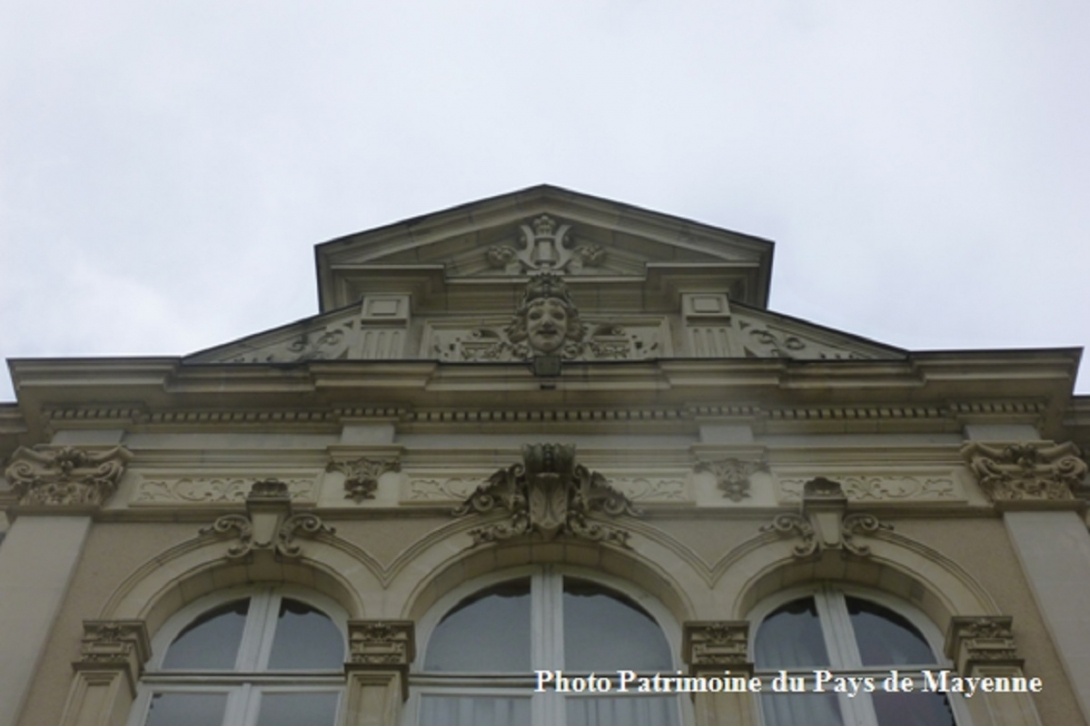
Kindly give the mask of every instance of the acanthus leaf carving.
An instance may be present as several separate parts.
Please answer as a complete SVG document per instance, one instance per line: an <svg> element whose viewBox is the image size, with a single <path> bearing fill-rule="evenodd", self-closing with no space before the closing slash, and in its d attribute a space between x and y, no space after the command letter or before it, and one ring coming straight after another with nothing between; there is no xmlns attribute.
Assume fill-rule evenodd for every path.
<svg viewBox="0 0 1090 727"><path fill-rule="evenodd" d="M19 504L26 506L74 507L99 507L114 493L132 455L127 449L118 445L103 452L64 446L57 448L32 449L21 446L14 454L4 474L19 499Z"/></svg>
<svg viewBox="0 0 1090 727"><path fill-rule="evenodd" d="M764 459L756 460L742 460L735 458L727 458L719 460L698 463L695 469L699 472L709 472L715 477L718 488L723 492L723 496L735 502L739 502L750 496L751 478L756 472L768 472L768 465Z"/></svg>
<svg viewBox="0 0 1090 727"><path fill-rule="evenodd" d="M340 472L345 475L345 497L358 503L365 499L374 499L380 477L387 472L400 472L400 461L396 459L392 460L374 460L364 457L354 460L333 460L327 465L326 472Z"/></svg>
<svg viewBox="0 0 1090 727"><path fill-rule="evenodd" d="M980 664L1006 665L1020 670L1023 661L1019 655L1012 627L1013 617L1004 615L984 615L980 616L956 616L952 618L946 637L945 652L952 659L963 674L968 674L973 666Z"/></svg>
<svg viewBox="0 0 1090 727"><path fill-rule="evenodd" d="M537 534L548 540L561 534L590 540L608 542L627 547L629 532L594 519L595 514L613 517L639 514L628 497L611 486L604 476L575 462L575 445L540 444L522 446L523 462L499 470L490 477L487 483L477 488L453 514L459 516L506 512L506 521L471 530L474 544L508 539L523 535Z"/></svg>
<svg viewBox="0 0 1090 727"><path fill-rule="evenodd" d="M992 502L1066 500L1075 500L1074 491L1078 489L1087 472L1087 463L1080 458L1080 451L1073 443L1029 442L1010 444L991 444L973 441L964 446L961 451L981 487Z"/></svg>
<svg viewBox="0 0 1090 727"><path fill-rule="evenodd" d="M96 669L116 669L128 672L131 682L135 683L142 666L151 655L150 642L144 620L86 620L84 624L84 632L80 646L80 660L73 664L77 670Z"/></svg>

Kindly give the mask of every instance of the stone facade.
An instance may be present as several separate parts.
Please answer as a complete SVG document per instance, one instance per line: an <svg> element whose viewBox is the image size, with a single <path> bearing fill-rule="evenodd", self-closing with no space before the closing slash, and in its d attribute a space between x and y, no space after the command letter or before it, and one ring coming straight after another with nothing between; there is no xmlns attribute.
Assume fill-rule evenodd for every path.
<svg viewBox="0 0 1090 727"><path fill-rule="evenodd" d="M1042 693L949 695L958 723L1086 723L1090 718L1090 578L1085 449L1090 445L1090 398L1072 396L1078 350L907 352L769 311L772 247L767 241L551 187L538 187L319 245L317 258L320 312L311 319L181 358L13 360L19 401L0 406L1 501L8 521L0 550L0 722L18 724L143 722L154 690L171 691L161 661L188 614L224 594L272 593L311 602L343 631L343 667L310 679L335 695L338 723L414 723L425 718L428 694L446 695L426 656L444 616L499 583L531 582L536 604L551 603L537 588L559 573L622 595L662 629L675 673L765 678L757 648L762 621L791 593L847 593L905 614L933 646L937 666L957 675L1040 678ZM683 724L757 723L774 713L755 694L677 696L667 712ZM564 713L534 704L534 718L558 722Z"/></svg>

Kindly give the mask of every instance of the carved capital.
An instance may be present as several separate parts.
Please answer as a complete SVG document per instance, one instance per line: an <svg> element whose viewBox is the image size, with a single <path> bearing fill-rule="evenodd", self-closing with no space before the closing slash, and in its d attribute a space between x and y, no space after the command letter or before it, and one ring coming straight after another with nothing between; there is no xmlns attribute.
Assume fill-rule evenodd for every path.
<svg viewBox="0 0 1090 727"><path fill-rule="evenodd" d="M799 542L793 548L793 556L802 559L812 557L827 549L839 549L857 556L866 557L871 554L869 546L856 540L861 536L872 536L882 530L892 530L892 526L867 513L847 513L847 499L840 484L829 479L818 477L804 484L801 513L785 513L775 516L772 522L760 528L760 532L774 532L782 536L798 538Z"/></svg>
<svg viewBox="0 0 1090 727"><path fill-rule="evenodd" d="M963 447L961 452L984 492L995 503L1026 501L1069 501L1075 499L1074 491L1078 489L1087 472L1087 465L1076 446L1070 442L1059 444L1043 441L1011 444L991 444L972 441Z"/></svg>
<svg viewBox="0 0 1090 727"><path fill-rule="evenodd" d="M398 459L381 461L363 457L355 460L333 460L327 465L326 472L342 472L345 476L345 497L358 503L365 499L373 499L378 486L378 479L386 472L400 472L400 463Z"/></svg>
<svg viewBox="0 0 1090 727"><path fill-rule="evenodd" d="M523 446L523 462L499 470L473 492L453 514L459 516L499 512L507 515L502 522L474 529L470 533L476 544L535 534L545 539L552 539L560 535L607 542L627 547L628 532L599 521L594 518L638 514L632 503L624 494L612 487L604 476L576 463L575 445L541 444Z"/></svg>
<svg viewBox="0 0 1090 727"><path fill-rule="evenodd" d="M41 506L53 508L86 509L98 508L114 493L132 455L128 450L120 445L104 451L87 450L64 446L32 449L21 447L14 453L4 475L11 484L21 506Z"/></svg>
<svg viewBox="0 0 1090 727"><path fill-rule="evenodd" d="M150 642L145 624L142 620L86 620L84 624L84 634L81 641L81 659L72 663L75 670L112 670L124 672L130 685L135 685L139 678L142 667L151 654Z"/></svg>
<svg viewBox="0 0 1090 727"><path fill-rule="evenodd" d="M727 458L721 460L705 462L701 462L694 467L697 472L709 472L715 477L718 488L723 492L725 497L737 502L750 497L751 477L757 472L768 472L768 466L766 460L742 460L735 458Z"/></svg>
<svg viewBox="0 0 1090 727"><path fill-rule="evenodd" d="M345 668L349 671L395 671L401 674L402 698L406 699L408 695L408 671L415 657L415 628L413 620L352 620L348 622L349 640L349 655Z"/></svg>
<svg viewBox="0 0 1090 727"><path fill-rule="evenodd" d="M1024 661L1019 657L1012 629L1012 616L956 616L951 619L945 642L945 652L954 662L959 672L966 676L975 665L1008 666L1020 670Z"/></svg>
<svg viewBox="0 0 1090 727"><path fill-rule="evenodd" d="M278 558L293 559L302 556L302 547L297 538L314 538L322 534L331 535L335 533L334 529L325 525L319 516L310 512L293 513L287 484L276 480L262 480L254 483L246 500L247 514L232 513L219 517L209 526L200 529L198 534L234 539L234 543L228 547L227 554L229 558L243 558L256 551L269 551Z"/></svg>
<svg viewBox="0 0 1090 727"><path fill-rule="evenodd" d="M729 669L733 672L746 671L752 672L753 665L748 659L748 631L749 625L747 621L687 621L683 627L683 658L689 665L691 672Z"/></svg>

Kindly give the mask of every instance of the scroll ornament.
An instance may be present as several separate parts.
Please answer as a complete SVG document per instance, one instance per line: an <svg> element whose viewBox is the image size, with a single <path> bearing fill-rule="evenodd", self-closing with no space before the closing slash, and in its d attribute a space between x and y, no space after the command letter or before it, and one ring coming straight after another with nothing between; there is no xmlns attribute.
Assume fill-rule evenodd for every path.
<svg viewBox="0 0 1090 727"><path fill-rule="evenodd" d="M971 442L962 448L962 455L968 460L970 468L987 495L994 502L1025 500L1072 500L1087 472L1087 463L1081 459L1079 450L1073 443L1031 442L1006 445L1000 445Z"/></svg>
<svg viewBox="0 0 1090 727"><path fill-rule="evenodd" d="M611 517L639 514L625 494L612 487L604 476L575 462L575 445L537 444L522 447L523 462L499 470L490 477L487 483L477 488L453 514L459 516L504 512L508 515L504 521L470 530L475 544L509 539L524 535L536 534L548 541L561 534L593 541L605 541L628 548L629 532L594 519L595 514Z"/></svg>
<svg viewBox="0 0 1090 727"><path fill-rule="evenodd" d="M105 451L92 451L65 446L58 448L33 449L21 447L15 452L5 474L19 500L19 505L61 507L99 507L114 493L132 455L126 448L117 446Z"/></svg>
<svg viewBox="0 0 1090 727"><path fill-rule="evenodd" d="M219 517L209 526L200 529L199 534L233 538L237 541L228 548L227 555L233 559L246 557L255 551L269 551L278 558L294 559L302 556L302 549L297 537L314 538L323 534L332 535L336 530L325 525L319 516L309 512L293 513L287 485L279 480L263 480L254 483L246 500L247 514L232 513Z"/></svg>

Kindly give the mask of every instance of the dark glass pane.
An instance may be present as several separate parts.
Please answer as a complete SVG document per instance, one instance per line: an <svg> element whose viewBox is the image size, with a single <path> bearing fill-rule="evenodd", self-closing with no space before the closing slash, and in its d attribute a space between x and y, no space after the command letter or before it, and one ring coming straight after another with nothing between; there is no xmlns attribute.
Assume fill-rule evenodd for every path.
<svg viewBox="0 0 1090 727"><path fill-rule="evenodd" d="M644 697L624 696L608 698L582 698L568 697L565 702L567 725L670 725L679 724L677 697Z"/></svg>
<svg viewBox="0 0 1090 727"><path fill-rule="evenodd" d="M755 663L758 668L783 668L830 665L814 600L811 596L788 603L777 609L762 622L756 636Z"/></svg>
<svg viewBox="0 0 1090 727"><path fill-rule="evenodd" d="M668 669L672 667L669 645L658 624L636 604L625 597L588 582L565 578L563 598L564 669L583 671L629 669L638 671Z"/></svg>
<svg viewBox="0 0 1090 727"><path fill-rule="evenodd" d="M874 603L847 596L846 602L864 666L902 665L909 664L934 664L935 660L930 648L920 632L903 617L889 609Z"/></svg>
<svg viewBox="0 0 1090 727"><path fill-rule="evenodd" d="M466 599L445 616L435 630L429 642L425 663L425 670L476 672L529 672L531 668L530 657L530 579L521 579L490 588Z"/></svg>
<svg viewBox="0 0 1090 727"><path fill-rule="evenodd" d="M486 695L474 696L426 695L421 698L420 716L418 721L419 725L529 725L531 721L530 698L499 697Z"/></svg>
<svg viewBox="0 0 1090 727"><path fill-rule="evenodd" d="M336 718L338 692L264 692L261 696L257 725L334 725Z"/></svg>
<svg viewBox="0 0 1090 727"><path fill-rule="evenodd" d="M198 693L166 692L153 694L145 724L150 725L223 725L227 694L222 692L212 693Z"/></svg>
<svg viewBox="0 0 1090 727"><path fill-rule="evenodd" d="M873 694L875 711L880 725L954 725L955 722L951 708L945 695L936 693L893 693L878 691Z"/></svg>
<svg viewBox="0 0 1090 727"><path fill-rule="evenodd" d="M234 670L250 599L242 599L213 609L203 614L187 626L169 647L163 663L163 669Z"/></svg>
<svg viewBox="0 0 1090 727"><path fill-rule="evenodd" d="M299 601L285 598L281 601L268 669L341 669L344 662L344 637L327 615Z"/></svg>
<svg viewBox="0 0 1090 727"><path fill-rule="evenodd" d="M780 694L762 693L761 698L764 724L773 725L840 725L844 724L836 695L830 692L822 693ZM812 682L808 681L808 688L812 686Z"/></svg>

